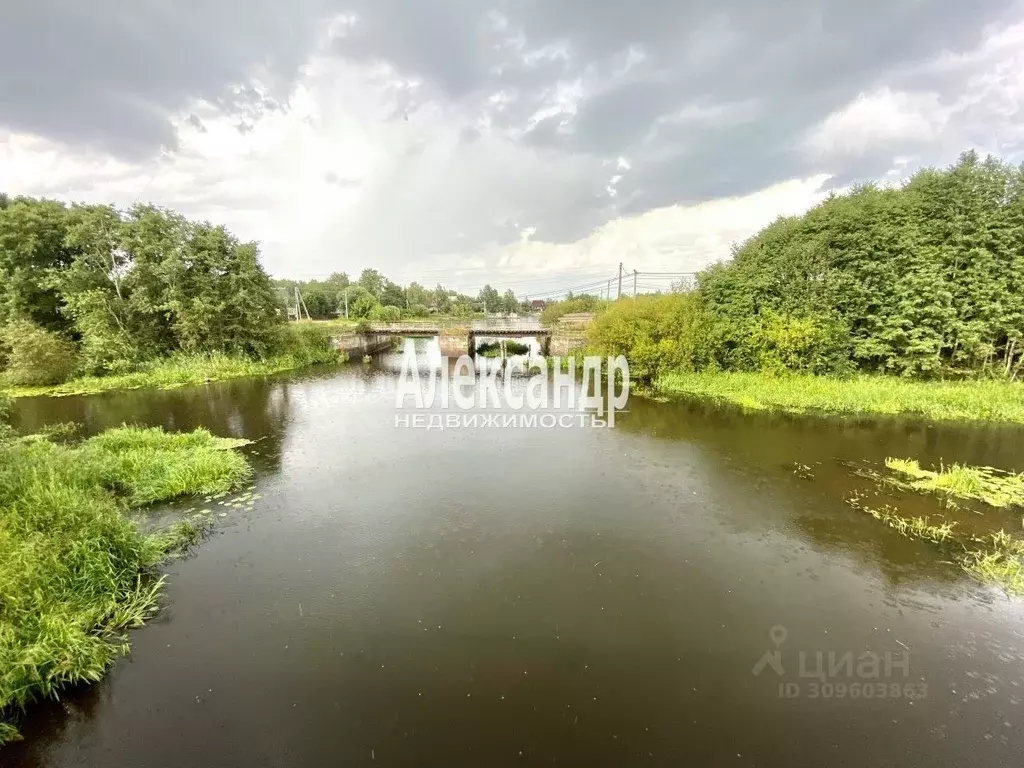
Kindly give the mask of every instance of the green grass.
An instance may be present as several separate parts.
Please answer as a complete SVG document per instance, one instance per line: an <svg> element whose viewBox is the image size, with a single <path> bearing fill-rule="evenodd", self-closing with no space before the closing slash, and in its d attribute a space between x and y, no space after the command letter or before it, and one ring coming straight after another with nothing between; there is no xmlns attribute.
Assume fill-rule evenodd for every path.
<svg viewBox="0 0 1024 768"><path fill-rule="evenodd" d="M33 700L56 696L68 685L99 680L114 659L128 651L126 630L139 626L156 611L163 581L153 569L170 555L199 541L211 525L207 520L183 520L162 531L145 534L126 514L130 507L192 494L223 493L238 485L250 472L246 459L231 449L240 442L219 439L202 430L182 435L167 434L158 429L125 428L110 431L77 445L61 445L41 440L15 440L0 449L0 744L18 736L11 720Z"/></svg>
<svg viewBox="0 0 1024 768"><path fill-rule="evenodd" d="M911 479L907 481L897 481L901 486L917 491L938 493L965 499L976 499L995 507L1024 506L1024 475L1011 473L989 467L976 467L956 464L934 471L922 469L916 460L887 458L886 467Z"/></svg>
<svg viewBox="0 0 1024 768"><path fill-rule="evenodd" d="M958 538L954 535L955 523L945 522L938 525L933 524L928 517L907 517L900 515L899 511L887 506L882 509L875 509L860 503L859 497L855 496L847 500L850 505L865 512L902 535L912 538L922 539L937 544L956 544L960 546Z"/></svg>
<svg viewBox="0 0 1024 768"><path fill-rule="evenodd" d="M308 354L293 352L261 360L218 354L186 356L182 355L157 360L141 364L138 370L124 374L80 377L58 385L42 387L10 387L5 390L10 397L45 396L59 396L95 394L107 391L146 388L168 389L229 379L253 376L263 376L316 364L333 362L339 359L336 353Z"/></svg>
<svg viewBox="0 0 1024 768"><path fill-rule="evenodd" d="M962 566L968 573L981 582L1001 586L1008 594L1024 595L1024 543L1012 537L1004 531L999 531L982 542L985 546L967 553L962 562Z"/></svg>
<svg viewBox="0 0 1024 768"><path fill-rule="evenodd" d="M718 372L710 373L675 373L662 374L657 380L655 388L659 394L711 399L752 410L800 413L822 412L844 414L912 415L934 420L1002 422L1024 424L1024 384L986 380L947 382L929 382L879 376L865 376L843 379L800 374L777 376L761 373Z"/></svg>

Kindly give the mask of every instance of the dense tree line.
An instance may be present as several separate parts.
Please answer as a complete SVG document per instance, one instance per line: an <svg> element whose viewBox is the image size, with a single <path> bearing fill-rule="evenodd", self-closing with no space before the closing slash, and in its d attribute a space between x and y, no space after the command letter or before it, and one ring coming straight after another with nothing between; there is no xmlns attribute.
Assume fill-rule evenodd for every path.
<svg viewBox="0 0 1024 768"><path fill-rule="evenodd" d="M439 284L431 290L415 281L404 287L392 281L374 269L365 269L354 282L345 272L335 273L325 280L296 281L290 280L275 280L274 284L284 302L291 308L296 305L295 290L298 289L304 317L307 311L312 319L343 317L381 321L396 320L402 317L421 317L431 314L438 314L465 317L483 313L506 314L530 311L509 288L503 295L490 285L485 285L475 297L463 294Z"/></svg>
<svg viewBox="0 0 1024 768"><path fill-rule="evenodd" d="M8 354L63 356L79 372L97 373L132 365L140 360L176 353L220 352L261 357L273 351L283 316L269 279L260 264L255 243L241 243L223 227L188 220L172 212L142 204L124 212L107 205L66 205L56 201L5 197L0 200L0 328L4 329Z"/></svg>
<svg viewBox="0 0 1024 768"><path fill-rule="evenodd" d="M594 329L595 344L631 353L649 376L666 367L747 370L796 370L839 374L856 370L926 378L978 376L1020 378L1024 359L1024 169L968 151L950 169L923 169L899 187L862 186L845 195L833 195L801 217L781 218L733 250L733 258L702 273L692 294L616 303Z"/></svg>

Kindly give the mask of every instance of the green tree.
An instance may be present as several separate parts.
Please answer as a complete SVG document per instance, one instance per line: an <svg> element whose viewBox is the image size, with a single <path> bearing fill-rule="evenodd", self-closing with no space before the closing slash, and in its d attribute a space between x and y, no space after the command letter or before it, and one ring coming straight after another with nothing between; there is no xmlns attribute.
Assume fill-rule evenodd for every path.
<svg viewBox="0 0 1024 768"><path fill-rule="evenodd" d="M379 299L383 291L384 287L385 279L376 269L363 269L359 279L358 284L374 297Z"/></svg>
<svg viewBox="0 0 1024 768"><path fill-rule="evenodd" d="M502 311L506 314L516 313L519 306L519 302L516 297L514 292L508 288L502 298Z"/></svg>
<svg viewBox="0 0 1024 768"><path fill-rule="evenodd" d="M352 319L363 319L368 318L373 308L379 304L379 302L376 297L360 284L351 286L348 290L348 297L349 317Z"/></svg>
<svg viewBox="0 0 1024 768"><path fill-rule="evenodd" d="M26 319L49 330L64 332L70 330L71 323L63 313L63 304L59 292L52 282L52 274L67 267L74 259L74 251L66 242L68 212L63 203L20 197L9 202L0 212L0 324L18 319Z"/></svg>
<svg viewBox="0 0 1024 768"><path fill-rule="evenodd" d="M487 283L481 290L477 298L478 302L484 305L485 311L493 313L502 311L503 305L502 297L496 289Z"/></svg>

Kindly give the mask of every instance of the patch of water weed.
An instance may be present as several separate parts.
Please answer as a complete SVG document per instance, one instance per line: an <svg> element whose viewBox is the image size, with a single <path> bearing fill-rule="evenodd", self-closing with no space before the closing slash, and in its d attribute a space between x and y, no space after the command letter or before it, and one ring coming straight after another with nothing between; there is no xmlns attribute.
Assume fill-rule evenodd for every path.
<svg viewBox="0 0 1024 768"><path fill-rule="evenodd" d="M76 445L58 444L40 439L8 441L0 450L0 743L17 737L12 719L35 699L57 696L68 685L99 680L112 662L128 650L126 630L139 626L156 611L163 582L153 570L168 557L198 542L209 528L209 522L191 518L147 535L127 515L129 508L187 495L227 493L240 484L251 472L243 457L231 450L241 442L218 439L202 430L188 434L170 434L158 429L115 429Z"/></svg>
<svg viewBox="0 0 1024 768"><path fill-rule="evenodd" d="M1004 508L1014 506L1024 506L1024 475L1008 472L985 466L980 467L957 464L941 466L937 472L921 468L918 460L887 458L885 464L891 470L910 479L894 481L901 487L922 492L931 492L966 499L980 500L993 507Z"/></svg>
<svg viewBox="0 0 1024 768"><path fill-rule="evenodd" d="M863 502L863 497L856 494L846 500L852 507L868 514L904 536L929 542L946 551L964 571L981 583L1001 588L1009 595L1024 595L1024 543L1004 531L984 536L973 536L962 534L954 522L942 521L937 524L927 517L908 517L901 514L898 509L887 505L880 509L869 506Z"/></svg>

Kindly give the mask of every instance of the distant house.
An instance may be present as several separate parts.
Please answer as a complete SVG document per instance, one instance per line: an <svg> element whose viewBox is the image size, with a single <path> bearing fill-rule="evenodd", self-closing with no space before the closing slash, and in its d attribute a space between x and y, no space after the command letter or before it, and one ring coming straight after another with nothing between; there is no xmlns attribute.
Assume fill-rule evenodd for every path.
<svg viewBox="0 0 1024 768"><path fill-rule="evenodd" d="M545 300L538 300L536 299L531 301L531 311L541 311L545 308L547 304Z"/></svg>

